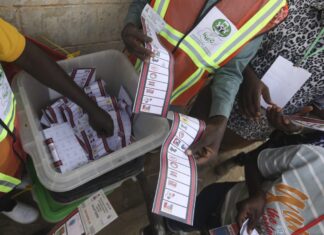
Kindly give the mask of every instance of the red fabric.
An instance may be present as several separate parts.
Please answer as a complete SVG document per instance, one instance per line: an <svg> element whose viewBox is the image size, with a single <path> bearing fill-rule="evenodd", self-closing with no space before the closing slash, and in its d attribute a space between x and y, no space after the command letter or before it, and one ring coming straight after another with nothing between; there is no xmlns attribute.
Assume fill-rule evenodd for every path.
<svg viewBox="0 0 324 235"><path fill-rule="evenodd" d="M23 166L21 159L15 154L12 147L13 143L13 139L9 134L5 139L0 142L0 172L7 175L20 179L22 174ZM21 143L19 139L19 126L18 119L16 116L15 121L15 133L18 138L17 139L16 143L14 144L15 148L15 149L23 160L27 159L26 158L26 153L23 151ZM5 194L1 193L0 194L0 198Z"/></svg>
<svg viewBox="0 0 324 235"><path fill-rule="evenodd" d="M202 0L196 0L186 1L185 5L182 1L178 0L178 1L170 1L164 20L174 28L185 34L193 28L194 23L199 16L203 7L204 7L206 1ZM247 0L243 1L239 0L229 0L225 1L219 1L216 5L236 26L239 29L269 1L267 0ZM181 85L190 75L196 71L197 67L189 57L179 47L174 54L175 66L175 72L174 89ZM199 92L205 85L208 75L206 72L202 79L176 99L172 104L175 105L186 106ZM280 16L279 18L272 21L265 29L268 30L282 21L286 15L283 14L276 14ZM162 37L160 37L161 43L171 52L175 47ZM241 50L238 50L221 64L223 66ZM152 7L156 1L151 1L151 5Z"/></svg>

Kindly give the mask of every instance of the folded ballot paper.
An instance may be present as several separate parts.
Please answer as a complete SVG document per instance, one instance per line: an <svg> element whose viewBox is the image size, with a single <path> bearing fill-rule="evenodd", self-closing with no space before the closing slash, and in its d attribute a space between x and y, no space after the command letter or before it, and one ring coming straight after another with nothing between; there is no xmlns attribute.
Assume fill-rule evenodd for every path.
<svg viewBox="0 0 324 235"><path fill-rule="evenodd" d="M85 69L74 69L71 74L74 81L83 89L85 93L95 101L99 107L100 107L110 115L114 123L114 131L113 136L109 137L98 136L95 130L90 126L88 115L84 113L81 107L64 97L57 100L53 103L42 110L41 122L44 127L45 142L52 156L53 165L58 172L64 173L86 164L90 161L98 159L126 146L131 143L131 112L132 102L125 89L121 86L118 98L108 95L105 89L106 83L102 80L95 80L95 69L91 68Z"/></svg>

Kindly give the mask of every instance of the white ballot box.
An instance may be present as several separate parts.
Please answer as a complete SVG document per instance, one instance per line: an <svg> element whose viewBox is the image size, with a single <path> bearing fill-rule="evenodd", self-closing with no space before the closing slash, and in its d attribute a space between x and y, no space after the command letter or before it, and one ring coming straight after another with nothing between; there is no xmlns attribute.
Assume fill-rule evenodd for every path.
<svg viewBox="0 0 324 235"><path fill-rule="evenodd" d="M13 88L17 101L17 114L20 121L21 130L21 138L24 150L31 156L36 170L37 175L42 184L48 189L55 192L65 192L76 188L152 150L160 146L168 133L169 129L167 120L159 117L145 114L139 114L134 117L132 126L135 139L131 144L102 158L85 165L70 172L62 174L58 173L54 168L52 163L51 156L45 143L45 139L39 119L41 115L41 109L55 100L62 96L54 91L44 86L24 72L20 72L15 78L13 84ZM97 78L105 81L108 93L117 97L122 84L134 102L138 79L138 75L129 61L121 52L114 50L109 50L92 54L82 56L72 59L58 62L69 74L75 68L96 68Z"/></svg>

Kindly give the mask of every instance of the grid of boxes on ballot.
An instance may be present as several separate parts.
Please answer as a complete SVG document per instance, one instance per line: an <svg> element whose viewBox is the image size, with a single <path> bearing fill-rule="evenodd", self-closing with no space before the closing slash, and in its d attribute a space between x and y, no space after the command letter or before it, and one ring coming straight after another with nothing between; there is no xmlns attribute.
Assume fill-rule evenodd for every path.
<svg viewBox="0 0 324 235"><path fill-rule="evenodd" d="M83 89L86 94L96 102L98 106L108 113L112 118L114 125L114 131L112 137L99 136L96 132L90 125L88 115L76 104L64 97L60 98L53 103L42 110L41 123L44 127L45 142L48 147L52 157L53 164L56 170L61 173L65 173L75 169L92 161L98 159L126 146L131 143L131 128L132 102L125 89L121 86L118 97L109 96L105 89L106 83L102 80L96 80L96 73L94 68L83 68L81 69L73 69L71 76L77 85Z"/></svg>

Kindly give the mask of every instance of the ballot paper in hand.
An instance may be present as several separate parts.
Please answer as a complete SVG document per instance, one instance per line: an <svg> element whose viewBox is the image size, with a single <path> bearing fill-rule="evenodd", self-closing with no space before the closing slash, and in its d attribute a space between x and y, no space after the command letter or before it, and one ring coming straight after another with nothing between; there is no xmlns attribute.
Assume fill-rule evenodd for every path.
<svg viewBox="0 0 324 235"><path fill-rule="evenodd" d="M324 132L324 120L319 119L315 118L306 117L293 115L294 116L290 116L290 119L293 124L306 128L310 129Z"/></svg>
<svg viewBox="0 0 324 235"><path fill-rule="evenodd" d="M292 62L280 56L279 56L266 73L263 77L262 80L269 88L272 101L279 107L284 107L295 94L302 86L308 79L312 75L304 69L299 67L295 67ZM268 107L268 104L261 97L261 104L264 108Z"/></svg>
<svg viewBox="0 0 324 235"><path fill-rule="evenodd" d="M251 233L251 234L248 233L248 223L249 219L247 219L243 224L240 230L240 235L260 235L259 234L254 228Z"/></svg>
<svg viewBox="0 0 324 235"><path fill-rule="evenodd" d="M167 116L168 107L170 102L173 84L174 66L173 55L165 49L158 39L157 34L163 27L163 19L155 13L148 3L142 11L142 24L144 33L148 36L152 38L152 42L144 44L146 48L154 53L154 57L151 58L149 62L142 63L142 66L133 109L133 113L141 113L139 112L149 113L165 117Z"/></svg>

